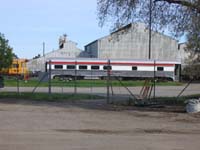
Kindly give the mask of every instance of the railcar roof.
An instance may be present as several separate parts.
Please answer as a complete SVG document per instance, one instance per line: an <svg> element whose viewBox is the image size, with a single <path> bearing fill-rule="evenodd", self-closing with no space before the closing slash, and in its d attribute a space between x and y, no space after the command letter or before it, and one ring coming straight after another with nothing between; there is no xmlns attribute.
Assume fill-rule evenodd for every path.
<svg viewBox="0 0 200 150"><path fill-rule="evenodd" d="M154 63L154 61L157 63L175 64L181 64L181 61L177 60L152 60L136 59L110 59L111 63L112 62L131 62L146 63ZM109 59L105 59L93 58L50 58L46 60L49 61L61 61L63 62L67 61L65 62L70 61L86 61L91 62L93 61L98 62L96 61L104 62L109 60Z"/></svg>

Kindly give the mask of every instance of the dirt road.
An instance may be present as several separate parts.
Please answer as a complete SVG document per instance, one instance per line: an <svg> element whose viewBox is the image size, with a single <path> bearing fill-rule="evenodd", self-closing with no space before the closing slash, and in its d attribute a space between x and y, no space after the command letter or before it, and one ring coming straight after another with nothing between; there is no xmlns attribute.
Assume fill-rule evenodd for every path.
<svg viewBox="0 0 200 150"><path fill-rule="evenodd" d="M0 101L0 149L3 150L134 150L183 150L187 149L194 150L198 150L200 146L200 114L193 115L180 112L176 113L172 112L162 112L142 110L137 110L133 107L127 108L114 106L105 104L104 101L86 102L80 102L72 103L68 102L64 103L49 103L20 100L12 100L4 99Z"/></svg>

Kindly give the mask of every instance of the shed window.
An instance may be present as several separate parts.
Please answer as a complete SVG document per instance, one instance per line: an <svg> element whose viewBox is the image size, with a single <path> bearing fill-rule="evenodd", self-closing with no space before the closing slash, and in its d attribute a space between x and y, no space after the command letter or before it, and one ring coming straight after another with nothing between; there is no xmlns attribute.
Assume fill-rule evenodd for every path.
<svg viewBox="0 0 200 150"><path fill-rule="evenodd" d="M99 70L100 67L98 66L91 66L91 69L94 70Z"/></svg>
<svg viewBox="0 0 200 150"><path fill-rule="evenodd" d="M87 66L86 65L82 65L78 67L80 68L78 69L83 70L87 70Z"/></svg>
<svg viewBox="0 0 200 150"><path fill-rule="evenodd" d="M75 65L67 65L67 69L75 69Z"/></svg>
<svg viewBox="0 0 200 150"><path fill-rule="evenodd" d="M112 67L113 66L103 66L103 69L106 70L110 69L111 71Z"/></svg>
<svg viewBox="0 0 200 150"><path fill-rule="evenodd" d="M137 66L132 66L132 70L137 70Z"/></svg>
<svg viewBox="0 0 200 150"><path fill-rule="evenodd" d="M157 67L157 71L164 71L164 67Z"/></svg>
<svg viewBox="0 0 200 150"><path fill-rule="evenodd" d="M63 69L63 65L55 65L54 68L57 69Z"/></svg>

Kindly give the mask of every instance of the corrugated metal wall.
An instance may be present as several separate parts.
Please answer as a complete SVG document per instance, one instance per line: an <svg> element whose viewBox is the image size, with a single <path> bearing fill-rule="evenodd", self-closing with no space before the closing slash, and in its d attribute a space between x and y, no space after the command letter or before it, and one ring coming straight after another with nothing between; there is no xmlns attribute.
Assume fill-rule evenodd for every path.
<svg viewBox="0 0 200 150"><path fill-rule="evenodd" d="M127 59L148 59L149 51L149 35L148 37L149 32L147 28L143 24L139 23L141 24L133 24L128 26L128 28L125 28L98 40L86 46L85 47L86 50L90 50L92 56L93 55L94 55L99 58L113 58L120 59L118 58ZM152 46L151 57L152 59L167 60L175 60L179 58L178 53L178 42L175 40L169 37L157 32L152 32Z"/></svg>
<svg viewBox="0 0 200 150"><path fill-rule="evenodd" d="M27 64L27 66L29 70L34 72L37 71L45 71L45 64L46 60L47 60L51 58L74 58L79 57L80 54L82 50L80 50L80 49L76 47L76 43L71 41L66 41L66 43L64 43L64 47L61 49L56 50L48 53L43 57L42 57L35 59L30 60Z"/></svg>

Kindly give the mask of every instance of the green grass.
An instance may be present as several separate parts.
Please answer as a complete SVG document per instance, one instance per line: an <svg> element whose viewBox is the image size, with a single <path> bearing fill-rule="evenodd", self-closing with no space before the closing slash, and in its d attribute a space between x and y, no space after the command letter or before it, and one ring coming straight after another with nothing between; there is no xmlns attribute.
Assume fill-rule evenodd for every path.
<svg viewBox="0 0 200 150"><path fill-rule="evenodd" d="M101 96L85 94L67 94L53 93L50 95L47 93L29 93L23 92L18 94L17 92L1 92L0 95L0 99L6 98L15 99L33 100L46 101L58 102L59 101L82 100L88 100L99 99L103 98Z"/></svg>
<svg viewBox="0 0 200 150"><path fill-rule="evenodd" d="M123 101L125 102L119 101L114 102L113 100L113 104L120 105L133 105L141 107L152 106L152 108L162 108L166 106L176 106L174 107L179 106L176 108L180 109L178 108L184 108L186 105L188 100L191 99L198 99L200 98L200 94L194 94L196 95L180 96L179 98L175 97L157 97L154 99L143 100L127 99L129 101Z"/></svg>
<svg viewBox="0 0 200 150"><path fill-rule="evenodd" d="M181 96L179 98L175 97L156 97L154 101L153 99L153 101L160 103L158 104L173 105L186 105L186 102L190 99L198 99L200 98L200 94L193 94L195 95Z"/></svg>
<svg viewBox="0 0 200 150"><path fill-rule="evenodd" d="M77 80L76 83L77 87L106 87L107 83L107 81L105 80ZM51 81L51 85L55 87L73 87L75 86L75 82L73 81L62 81L54 79ZM26 82L22 80L19 80L19 86L22 87L35 87L38 83L39 81L36 79L31 79ZM139 80L132 80L128 81L122 81L122 84L125 86L143 86L144 82L145 81ZM157 82L156 85L159 86L178 86L183 84L179 82L178 82ZM5 79L4 82L5 86L11 87L12 86L17 86L17 80L14 78L10 78L12 79ZM116 80L111 80L112 86L122 86L120 82ZM39 85L39 87L48 87L48 82L41 82Z"/></svg>
<svg viewBox="0 0 200 150"><path fill-rule="evenodd" d="M17 92L0 92L0 99L7 99L26 100L34 100L42 102L62 102L71 101L90 100L101 99L105 99L105 97L100 96L96 95L84 94L67 94L53 93L50 95L47 93L29 93L23 92L18 94ZM151 101L157 102L158 104L169 105L173 105L184 106L186 105L186 101L190 99L198 99L200 96L200 94L195 94L197 95L182 96L178 98L176 97L156 97L156 99Z"/></svg>

